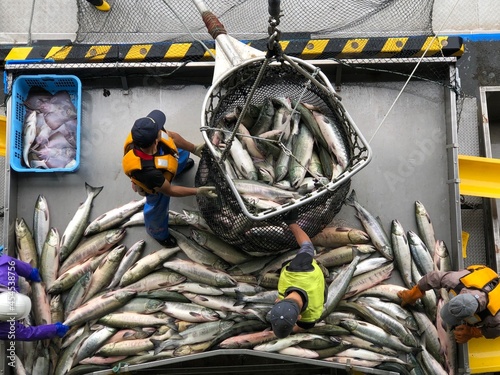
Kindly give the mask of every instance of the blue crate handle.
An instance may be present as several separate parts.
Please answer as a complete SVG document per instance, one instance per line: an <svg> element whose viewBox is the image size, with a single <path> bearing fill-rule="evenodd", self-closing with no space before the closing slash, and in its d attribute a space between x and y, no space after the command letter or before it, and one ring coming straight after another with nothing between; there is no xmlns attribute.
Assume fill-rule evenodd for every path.
<svg viewBox="0 0 500 375"><path fill-rule="evenodd" d="M18 63L25 63L30 64L37 63L42 61L47 62L53 63L56 61L53 59L27 59L23 60L9 60L5 61L5 65L13 64ZM4 90L4 94L7 95L8 93L8 86L7 71L4 70L3 75Z"/></svg>

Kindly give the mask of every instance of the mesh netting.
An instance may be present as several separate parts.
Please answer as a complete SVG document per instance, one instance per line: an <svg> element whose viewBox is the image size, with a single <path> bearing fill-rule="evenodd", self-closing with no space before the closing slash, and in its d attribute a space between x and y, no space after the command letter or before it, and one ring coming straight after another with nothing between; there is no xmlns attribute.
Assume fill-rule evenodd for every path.
<svg viewBox="0 0 500 375"><path fill-rule="evenodd" d="M256 221L251 219L243 213L233 193L213 156L206 149L200 160L195 180L196 186L215 186L219 196L215 199L197 197L198 204L200 212L211 229L215 233L229 244L236 245L243 251L256 256L284 251L297 247L296 240L283 221L283 215L278 215L264 221ZM311 237L320 232L339 212L344 202L350 187L350 179L333 191L329 191L311 202L300 207L298 225Z"/></svg>
<svg viewBox="0 0 500 375"><path fill-rule="evenodd" d="M432 18L433 0L359 0L355 1L335 0L308 1L304 0L281 0L281 7L283 16L280 28L284 35L284 39L297 33L310 35L315 38L324 37L354 37L432 35ZM148 43L164 41L187 42L212 39L205 28L199 13L191 1L181 0L149 0L145 1L129 0L108 0L112 7L112 11L104 15L97 11L85 0L78 0L79 5L77 39L77 43ZM267 21L269 17L267 2L259 0L205 0L206 5L216 15L232 36L240 40L254 40L267 38Z"/></svg>
<svg viewBox="0 0 500 375"><path fill-rule="evenodd" d="M349 154L347 167L337 179L338 183L321 186L313 193L305 195L289 206L299 206L299 224L311 238L328 224L340 210L349 190L350 180L346 176L360 165L367 157L365 149L355 130L348 121L341 105L331 92L323 89L320 84L314 85L294 67L286 63L269 65L261 70L265 60L261 59L245 64L232 72L211 89L205 110L205 119L207 138L213 140L214 133L220 130L220 122L236 107L242 107L249 104L259 106L270 98L286 96L293 102L300 101L317 107L326 115L335 120L333 125L340 134L340 138ZM233 180L226 180L226 173L207 148L202 157L195 182L199 186L216 186L218 194L218 199L198 198L198 205L201 213L212 230L229 243L238 246L248 253L254 254L283 251L296 246L296 240L283 222L283 213L268 217L264 220L254 220L243 212L244 207L250 214L258 214L256 206L238 200L230 185ZM255 80L260 73L262 79L255 88Z"/></svg>

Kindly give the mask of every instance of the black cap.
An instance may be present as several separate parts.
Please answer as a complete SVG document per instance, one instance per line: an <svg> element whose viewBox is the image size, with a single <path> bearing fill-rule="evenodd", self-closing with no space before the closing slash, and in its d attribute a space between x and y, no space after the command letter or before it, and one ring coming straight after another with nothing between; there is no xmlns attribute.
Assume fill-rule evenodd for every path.
<svg viewBox="0 0 500 375"><path fill-rule="evenodd" d="M154 110L145 117L137 119L134 124L131 131L133 141L136 146L141 147L148 147L152 145L158 136L158 132L162 129L164 125L166 120L166 116L162 111L158 110Z"/></svg>
<svg viewBox="0 0 500 375"><path fill-rule="evenodd" d="M291 333L299 315L299 306L294 300L290 299L283 299L275 304L271 310L269 319L271 323L272 329L277 338L285 338Z"/></svg>

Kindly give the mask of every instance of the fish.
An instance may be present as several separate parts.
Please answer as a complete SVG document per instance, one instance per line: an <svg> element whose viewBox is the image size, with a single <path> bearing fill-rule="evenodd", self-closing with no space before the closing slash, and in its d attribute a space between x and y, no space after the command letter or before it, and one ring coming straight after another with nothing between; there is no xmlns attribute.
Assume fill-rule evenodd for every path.
<svg viewBox="0 0 500 375"><path fill-rule="evenodd" d="M416 349L403 344L399 338L388 333L383 329L371 323L354 319L346 319L340 321L339 325L344 328L348 329L353 334L375 344L383 345L398 351L409 353L419 351Z"/></svg>
<svg viewBox="0 0 500 375"><path fill-rule="evenodd" d="M426 274L434 270L434 265L433 258L429 250L421 238L413 231L409 230L407 233L411 255L412 260L416 263L417 267L422 274Z"/></svg>
<svg viewBox="0 0 500 375"><path fill-rule="evenodd" d="M262 183L258 181L246 180L233 180L236 189L239 193L243 195L247 194L258 197L260 198L283 203L291 199L298 197L297 193L288 191Z"/></svg>
<svg viewBox="0 0 500 375"><path fill-rule="evenodd" d="M355 270L360 260L360 256L355 256L348 266L343 267L336 277L332 281L328 287L327 296L323 307L323 311L320 319L323 319L331 313L335 308L344 296L349 287L351 281Z"/></svg>
<svg viewBox="0 0 500 375"><path fill-rule="evenodd" d="M117 269L123 256L124 256L126 249L125 245L120 244L108 252L99 265L93 273L87 286L82 302L84 303L101 291L105 290Z"/></svg>
<svg viewBox="0 0 500 375"><path fill-rule="evenodd" d="M135 312L118 312L112 311L99 318L98 322L107 326L118 328L142 327L159 326L167 325L169 322L169 320L164 318L155 316L155 314L143 314Z"/></svg>
<svg viewBox="0 0 500 375"><path fill-rule="evenodd" d="M30 164L28 156L30 149L31 149L36 137L36 124L37 112L33 110L28 113L27 112L24 120L22 136L23 142L23 160L26 166L30 168Z"/></svg>
<svg viewBox="0 0 500 375"><path fill-rule="evenodd" d="M256 145L254 140L251 135L248 129L244 125L240 123L238 130L237 136L240 141L251 157L259 159L264 159L265 157L259 150Z"/></svg>
<svg viewBox="0 0 500 375"><path fill-rule="evenodd" d="M132 245L126 252L122 258L118 267L116 271L113 275L113 277L109 285L108 284L108 289L111 289L117 286L125 272L137 261L145 247L145 240L139 240Z"/></svg>
<svg viewBox="0 0 500 375"><path fill-rule="evenodd" d="M179 302L166 301L163 306L161 310L163 312L174 318L179 319L183 321L197 323L212 321L217 321L220 319L220 315L216 310L190 302L185 303Z"/></svg>
<svg viewBox="0 0 500 375"><path fill-rule="evenodd" d="M233 321L228 321L220 320L220 321L200 323L178 334L183 338L179 340L168 340L162 341L156 340L152 340L154 345L154 351L155 355L159 353L165 349L174 348L174 349L183 345L194 344L207 341L216 337L225 331L231 328L234 323Z"/></svg>
<svg viewBox="0 0 500 375"><path fill-rule="evenodd" d="M101 348L103 344L117 332L116 328L106 326L102 326L100 329L96 330L89 335L83 342L79 349L75 359L75 363L80 363L83 359L88 358L92 356Z"/></svg>
<svg viewBox="0 0 500 375"><path fill-rule="evenodd" d="M36 325L43 325L52 323L51 318L51 312L49 299L43 282L36 282L32 284L32 294L33 308L34 318Z"/></svg>
<svg viewBox="0 0 500 375"><path fill-rule="evenodd" d="M32 234L26 222L23 218L16 218L15 227L15 232L17 252L20 260L30 264L32 267L37 268L38 266L38 256L34 239Z"/></svg>
<svg viewBox="0 0 500 375"><path fill-rule="evenodd" d="M380 362L393 362L407 366L406 365L408 364L395 356L385 355L380 353L376 353L369 350L358 348L349 348L342 352L336 354L337 357L341 357L361 359L366 360Z"/></svg>
<svg viewBox="0 0 500 375"><path fill-rule="evenodd" d="M416 221L419 234L432 256L434 255L434 252L436 239L433 225L429 215L424 205L419 201L415 201L415 209Z"/></svg>
<svg viewBox="0 0 500 375"><path fill-rule="evenodd" d="M73 285L70 289L64 301L64 309L65 317L67 317L67 314L77 307L81 305L86 291L86 288L90 280L92 273L90 270L81 276Z"/></svg>
<svg viewBox="0 0 500 375"><path fill-rule="evenodd" d="M135 290L139 293L141 292L152 291L157 289L164 288L184 282L186 279L186 277L178 273L165 270L160 268L159 270L152 272L132 283L127 285L123 289L131 290Z"/></svg>
<svg viewBox="0 0 500 375"><path fill-rule="evenodd" d="M135 213L123 222L120 226L122 228L133 226L144 226L145 222L144 215L144 211L140 211ZM170 215L169 217L169 225L170 223ZM173 225L175 224L170 224Z"/></svg>
<svg viewBox="0 0 500 375"><path fill-rule="evenodd" d="M165 301L158 299L137 296L137 295L124 305L113 312L132 312L144 314L150 314L155 313L161 310L165 306Z"/></svg>
<svg viewBox="0 0 500 375"><path fill-rule="evenodd" d="M88 328L84 330L83 329L82 334L78 335L75 339L70 345L60 352L58 358L54 373L57 374L68 374L71 369L75 363L75 359L83 343L87 338L91 334Z"/></svg>
<svg viewBox="0 0 500 375"><path fill-rule="evenodd" d="M232 265L236 265L247 261L251 259L251 257L234 246L229 244L216 235L211 232L202 230L195 228L191 229L190 237L194 240L200 245L208 249L217 255L228 263Z"/></svg>
<svg viewBox="0 0 500 375"><path fill-rule="evenodd" d="M249 130L253 136L258 136L266 132L271 129L273 122L275 111L271 98L265 98L258 117L253 125Z"/></svg>
<svg viewBox="0 0 500 375"><path fill-rule="evenodd" d="M365 259L360 261L353 275L353 277L354 277L381 267L389 262L386 258L382 257L369 257Z"/></svg>
<svg viewBox="0 0 500 375"><path fill-rule="evenodd" d="M131 356L141 352L153 350L154 349L154 345L151 340L165 340L170 338L176 334L173 330L169 330L163 334L159 334L146 338L139 339L129 340L118 342L107 343L99 348L98 349L95 354L106 357L121 356Z"/></svg>
<svg viewBox="0 0 500 375"><path fill-rule="evenodd" d="M195 262L217 269L224 270L229 268L230 264L213 252L205 248L178 231L171 229L170 230L171 235L175 237L178 245L185 255L190 259Z"/></svg>
<svg viewBox="0 0 500 375"><path fill-rule="evenodd" d="M330 118L326 116L322 113L313 109L312 113L321 133L323 137L326 148L331 154L335 156L338 163L343 170L347 168L349 161L349 151L344 142L340 133L338 129L338 125Z"/></svg>
<svg viewBox="0 0 500 375"><path fill-rule="evenodd" d="M391 242L384 229L376 218L357 201L355 190L352 190L351 194L346 199L346 204L353 206L356 210L356 216L360 221L375 247L380 251L383 256L392 261L394 257Z"/></svg>
<svg viewBox="0 0 500 375"><path fill-rule="evenodd" d="M372 271L367 272L353 277L350 281L344 296L344 299L350 298L360 292L380 283L385 280L389 279L394 268L394 262L390 262Z"/></svg>
<svg viewBox="0 0 500 375"><path fill-rule="evenodd" d="M93 187L87 183L85 183L85 187L87 194L87 198L78 208L73 217L68 224L61 238L60 251L60 260L64 261L76 247L80 241L86 228L94 198L102 191L103 187Z"/></svg>
<svg viewBox="0 0 500 375"><path fill-rule="evenodd" d="M258 180L258 173L254 165L251 157L247 150L244 149L243 146L237 137L233 137L229 150L232 160L232 164L245 179L252 180Z"/></svg>
<svg viewBox="0 0 500 375"><path fill-rule="evenodd" d="M393 220L391 227L391 234L392 246L394 253L395 260L398 267L399 272L403 281L407 288L411 289L414 285L411 274L411 270L412 258L408 241L407 237L405 233L404 229L401 224L398 220Z"/></svg>
<svg viewBox="0 0 500 375"><path fill-rule="evenodd" d="M143 208L147 199L145 198L138 200L134 200L123 205L119 207L113 209L99 216L90 223L86 228L82 236L89 236L105 230L113 228Z"/></svg>
<svg viewBox="0 0 500 375"><path fill-rule="evenodd" d="M329 267L340 266L349 263L353 260L355 256L360 256L360 261L369 257L372 253L376 251L375 247L371 245L366 245L362 244L360 245L346 245L334 248L329 249L325 249L318 253L315 257L316 261L323 265L325 267Z"/></svg>
<svg viewBox="0 0 500 375"><path fill-rule="evenodd" d="M265 352L278 352L288 347L300 344L303 341L309 341L315 339L322 339L328 341L330 339L320 335L313 334L307 333L298 333L292 334L286 337L281 339L277 339L264 343L254 346L253 350Z"/></svg>
<svg viewBox="0 0 500 375"><path fill-rule="evenodd" d="M50 214L47 201L43 195L39 194L35 206L33 220L33 235L38 256L41 257L42 255L42 250L48 233L50 229Z"/></svg>
<svg viewBox="0 0 500 375"><path fill-rule="evenodd" d="M181 274L188 278L192 281L207 284L216 287L231 287L236 285L236 281L228 274L222 271L193 262L194 261L179 259L175 259L163 263L164 267Z"/></svg>
<svg viewBox="0 0 500 375"><path fill-rule="evenodd" d="M289 162L288 172L290 181L293 188L297 189L301 184L304 179L308 169L307 169L311 160L314 146L314 139L312 134L306 126L301 127L292 147L292 156Z"/></svg>
<svg viewBox="0 0 500 375"><path fill-rule="evenodd" d="M360 229L355 228L343 227L339 227L329 226L331 227L326 227L313 237L310 239L313 245L329 247L334 247L353 244L367 244L370 240L370 236L364 231Z"/></svg>
<svg viewBox="0 0 500 375"><path fill-rule="evenodd" d="M58 277L59 269L59 243L60 239L58 230L52 226L49 231L44 242L40 259L40 266L39 270L42 279L45 283L48 290Z"/></svg>
<svg viewBox="0 0 500 375"><path fill-rule="evenodd" d="M137 292L132 290L118 290L114 291L111 291L93 298L69 313L63 324L71 326L75 325L76 326L94 319L98 319L110 313L117 308L122 306L135 296Z"/></svg>
<svg viewBox="0 0 500 375"><path fill-rule="evenodd" d="M180 249L178 246L173 248L163 248L149 254L141 258L134 263L123 275L120 280L119 285L121 287L128 286L135 282L141 280L145 276L149 274L159 267L163 262L178 252Z"/></svg>
<svg viewBox="0 0 500 375"><path fill-rule="evenodd" d="M441 271L445 272L452 271L453 268L451 258L449 252L445 243L443 240L437 240L435 246L433 261L435 270Z"/></svg>
<svg viewBox="0 0 500 375"><path fill-rule="evenodd" d="M110 249L122 239L123 239L126 233L126 228L118 228L116 229L110 229L103 232L100 232L91 236L85 241L79 244L74 250L62 263L59 269L59 273L64 273L74 266L85 261L90 258L103 253ZM62 246L60 249L60 256L62 251Z"/></svg>

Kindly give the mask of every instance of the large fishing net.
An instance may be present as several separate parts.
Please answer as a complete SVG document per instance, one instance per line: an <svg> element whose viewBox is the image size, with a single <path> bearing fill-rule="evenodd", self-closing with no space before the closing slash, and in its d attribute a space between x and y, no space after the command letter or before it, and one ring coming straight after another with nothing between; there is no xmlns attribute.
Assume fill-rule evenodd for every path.
<svg viewBox="0 0 500 375"><path fill-rule="evenodd" d="M228 176L223 154L212 154L207 148L203 153L197 173L195 182L197 186L215 186L219 195L216 199L198 198L199 209L211 229L229 243L238 246L246 252L256 255L264 253L284 251L296 246L296 241L283 220L290 207L297 207L299 214L299 224L311 238L324 228L340 210L350 188L350 175L361 168L369 155L362 139L332 90L325 90L327 82L321 82L321 75L316 76L320 82L313 84L308 76L300 73L296 67L284 62L268 65L263 68L264 59L257 59L240 67L229 74L211 89L206 99L205 114L206 134L208 139L213 139L220 128L221 122L227 125L226 116L236 108L252 105L261 106L268 99L286 96L292 103L303 102L316 109L333 120L332 124L348 154L348 163L343 172L335 177L329 176L330 180L324 184L318 184L313 191L287 203L278 208L283 210L272 216L273 207L263 211L271 213L262 220L253 220L260 214L259 209L246 201L239 199L239 190L235 193L233 182ZM255 84L257 76L261 79ZM228 131L235 130L229 126Z"/></svg>

